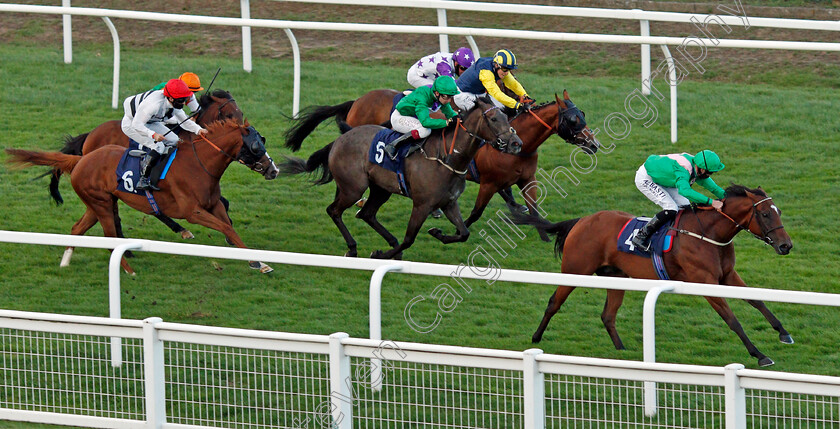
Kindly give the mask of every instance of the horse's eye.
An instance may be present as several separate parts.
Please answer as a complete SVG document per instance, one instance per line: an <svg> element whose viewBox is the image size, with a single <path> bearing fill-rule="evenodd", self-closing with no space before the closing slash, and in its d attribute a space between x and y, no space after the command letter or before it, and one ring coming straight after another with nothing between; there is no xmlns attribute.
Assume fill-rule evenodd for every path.
<svg viewBox="0 0 840 429"><path fill-rule="evenodd" d="M765 212L762 212L761 215L766 218L770 217L769 216L769 213Z"/></svg>

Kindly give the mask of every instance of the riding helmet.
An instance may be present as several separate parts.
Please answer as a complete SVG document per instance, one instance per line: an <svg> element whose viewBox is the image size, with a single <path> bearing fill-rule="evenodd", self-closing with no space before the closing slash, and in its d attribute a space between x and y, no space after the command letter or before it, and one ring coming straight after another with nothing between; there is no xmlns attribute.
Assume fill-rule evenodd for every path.
<svg viewBox="0 0 840 429"><path fill-rule="evenodd" d="M454 79L450 76L444 76L446 75L436 78L433 84L432 89L440 94L448 95L452 96L460 93Z"/></svg>
<svg viewBox="0 0 840 429"><path fill-rule="evenodd" d="M195 73L189 72L185 72L178 78L183 81L187 84L190 91L195 92L200 91L204 89L201 85L199 77Z"/></svg>
<svg viewBox="0 0 840 429"><path fill-rule="evenodd" d="M464 47L460 47L454 52L452 57L455 62L462 67L469 68L473 64L474 60L474 55L471 49Z"/></svg>
<svg viewBox="0 0 840 429"><path fill-rule="evenodd" d="M180 98L187 98L192 96L193 94L190 90L185 82L179 79L170 79L166 84L164 88L164 94L165 96L177 99Z"/></svg>
<svg viewBox="0 0 840 429"><path fill-rule="evenodd" d="M695 163L698 167L702 168L711 172L716 172L721 170L725 167L716 153L710 150L705 150L698 152L694 159Z"/></svg>
<svg viewBox="0 0 840 429"><path fill-rule="evenodd" d="M506 49L503 49L498 51L494 54L493 61L497 64L503 68L512 69L517 69L517 64L515 55L511 51Z"/></svg>

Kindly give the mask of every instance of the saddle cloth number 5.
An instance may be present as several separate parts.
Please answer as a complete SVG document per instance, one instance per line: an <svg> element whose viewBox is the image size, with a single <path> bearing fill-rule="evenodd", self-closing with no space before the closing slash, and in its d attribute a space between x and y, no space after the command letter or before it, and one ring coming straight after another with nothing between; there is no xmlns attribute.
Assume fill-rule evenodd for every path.
<svg viewBox="0 0 840 429"><path fill-rule="evenodd" d="M375 160L378 164L382 164L382 163L384 159L384 151L385 143L381 141L380 140L377 144L376 149Z"/></svg>

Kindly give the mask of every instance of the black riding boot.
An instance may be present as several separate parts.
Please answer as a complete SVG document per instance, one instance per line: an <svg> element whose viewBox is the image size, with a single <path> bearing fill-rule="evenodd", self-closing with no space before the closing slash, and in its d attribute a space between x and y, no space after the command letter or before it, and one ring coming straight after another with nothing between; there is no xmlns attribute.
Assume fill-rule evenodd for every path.
<svg viewBox="0 0 840 429"><path fill-rule="evenodd" d="M161 189L151 183L149 177L151 170L157 163L161 156L158 152L151 150L142 156L143 157L140 163L140 178L136 187L135 188L139 190L159 190Z"/></svg>
<svg viewBox="0 0 840 429"><path fill-rule="evenodd" d="M395 140L385 146L384 149L385 153L389 156L391 160L396 160L398 152L398 147L404 143L405 141L413 138L412 133L406 133L401 136Z"/></svg>
<svg viewBox="0 0 840 429"><path fill-rule="evenodd" d="M638 249L646 252L649 251L650 246L649 239L652 234L663 225L672 219L673 219L677 212L673 210L663 210L655 215L648 223L641 228L631 240L631 243Z"/></svg>

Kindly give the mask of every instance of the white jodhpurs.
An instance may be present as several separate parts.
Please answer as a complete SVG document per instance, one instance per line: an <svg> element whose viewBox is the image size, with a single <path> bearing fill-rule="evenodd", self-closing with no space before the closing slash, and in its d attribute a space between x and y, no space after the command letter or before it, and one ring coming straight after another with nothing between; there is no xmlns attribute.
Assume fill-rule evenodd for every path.
<svg viewBox="0 0 840 429"><path fill-rule="evenodd" d="M141 147L145 147L163 154L165 150L164 142L156 142L150 137L146 135L138 133L131 127L131 121L124 118L121 124L122 131L131 139L138 143ZM165 142L176 143L179 141L178 135L170 130L163 122L151 122L146 124L146 127L165 137Z"/></svg>
<svg viewBox="0 0 840 429"><path fill-rule="evenodd" d="M648 174L644 166L642 166L636 171L635 182L636 186L645 196L664 210L669 210L678 211L680 206L690 205L689 200L679 194L677 188L669 188L656 184Z"/></svg>
<svg viewBox="0 0 840 429"><path fill-rule="evenodd" d="M424 127L417 118L400 114L398 110L394 110L391 116L391 124L393 130L404 134L409 133L413 130L417 130L420 138L428 137L431 133L431 129Z"/></svg>

